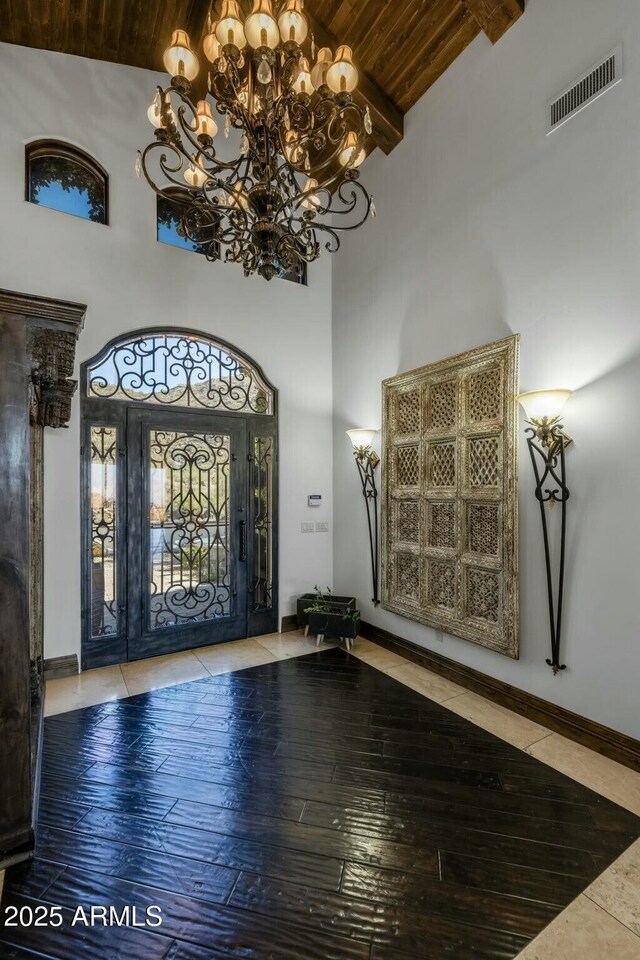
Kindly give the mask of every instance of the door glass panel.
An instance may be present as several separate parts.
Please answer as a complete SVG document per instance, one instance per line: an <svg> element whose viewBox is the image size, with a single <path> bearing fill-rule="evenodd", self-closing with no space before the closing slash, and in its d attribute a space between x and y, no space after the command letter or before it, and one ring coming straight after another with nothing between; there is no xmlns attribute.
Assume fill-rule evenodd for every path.
<svg viewBox="0 0 640 960"><path fill-rule="evenodd" d="M268 609L272 607L272 593L273 565L272 542L273 492L273 439L268 437L253 437L253 488L255 501L254 514L254 609Z"/></svg>
<svg viewBox="0 0 640 960"><path fill-rule="evenodd" d="M91 459L90 464L91 499L91 550L90 607L91 637L99 637L118 633L117 596L117 582L115 564L116 539L118 522L117 511L117 474L116 465L117 443L117 427L92 426L90 432Z"/></svg>
<svg viewBox="0 0 640 960"><path fill-rule="evenodd" d="M225 435L151 430L149 436L149 568L148 627L154 630L185 623L223 618L231 615L230 513L231 465L230 437Z"/></svg>

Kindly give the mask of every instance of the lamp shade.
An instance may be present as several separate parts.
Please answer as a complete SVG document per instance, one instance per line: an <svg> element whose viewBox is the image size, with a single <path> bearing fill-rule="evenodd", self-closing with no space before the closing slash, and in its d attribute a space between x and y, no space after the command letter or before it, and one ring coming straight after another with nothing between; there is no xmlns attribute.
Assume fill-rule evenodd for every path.
<svg viewBox="0 0 640 960"><path fill-rule="evenodd" d="M293 90L299 94L313 94L314 88L311 79L309 64L308 60L303 57L300 61L300 71L296 80L292 85Z"/></svg>
<svg viewBox="0 0 640 960"><path fill-rule="evenodd" d="M207 174L198 167L195 162L195 158L192 158L192 161L189 165L184 174L184 178L189 185L196 188L201 187L208 179Z"/></svg>
<svg viewBox="0 0 640 960"><path fill-rule="evenodd" d="M346 431L353 445L354 449L366 448L372 446L373 440L378 431L374 429L357 428Z"/></svg>
<svg viewBox="0 0 640 960"><path fill-rule="evenodd" d="M335 59L333 63L327 72L326 79L328 85L334 93L351 92L356 88L358 81L358 72L353 63L352 52L351 48L346 45L342 45L337 48Z"/></svg>
<svg viewBox="0 0 640 960"><path fill-rule="evenodd" d="M315 90L326 84L326 76L328 71L332 64L332 53L331 49L327 47L323 47L318 52L316 63L311 72L311 77Z"/></svg>
<svg viewBox="0 0 640 960"><path fill-rule="evenodd" d="M171 45L165 50L163 58L164 66L170 76L181 76L191 81L197 76L199 69L198 59L191 49L188 34L183 30L174 30Z"/></svg>
<svg viewBox="0 0 640 960"><path fill-rule="evenodd" d="M222 56L222 46L216 34L217 22L212 24L211 30L203 40L203 50L205 55L210 62L213 63Z"/></svg>
<svg viewBox="0 0 640 960"><path fill-rule="evenodd" d="M357 135L351 130L346 138L344 147L339 156L340 165L345 166L356 167L360 166L366 157L366 151L360 146Z"/></svg>
<svg viewBox="0 0 640 960"><path fill-rule="evenodd" d="M198 122L197 134L208 136L212 138L216 136L218 129L217 123L213 117L210 104L204 100L200 100L197 104L197 124Z"/></svg>
<svg viewBox="0 0 640 960"><path fill-rule="evenodd" d="M567 389L552 389L526 392L518 395L517 399L522 406L529 421L536 422L544 419L553 420L557 418L572 392Z"/></svg>
<svg viewBox="0 0 640 960"><path fill-rule="evenodd" d="M280 38L278 25L274 17L271 0L254 0L252 11L247 18L244 24L244 31L249 45L254 49L264 46L274 49L278 46Z"/></svg>
<svg viewBox="0 0 640 960"><path fill-rule="evenodd" d="M221 15L216 27L216 36L222 46L229 44L235 45L239 49L243 49L246 45L246 37L239 7L238 0L223 0Z"/></svg>
<svg viewBox="0 0 640 960"><path fill-rule="evenodd" d="M302 10L302 5L301 0L286 0L284 7L278 19L278 24L280 31L281 38L284 43L291 41L301 45L307 37L308 31L308 21Z"/></svg>
<svg viewBox="0 0 640 960"><path fill-rule="evenodd" d="M308 176L303 188L303 192L309 194L302 202L303 207L310 210L318 210L322 205L320 197L317 193L310 193L318 188L318 183L317 179Z"/></svg>

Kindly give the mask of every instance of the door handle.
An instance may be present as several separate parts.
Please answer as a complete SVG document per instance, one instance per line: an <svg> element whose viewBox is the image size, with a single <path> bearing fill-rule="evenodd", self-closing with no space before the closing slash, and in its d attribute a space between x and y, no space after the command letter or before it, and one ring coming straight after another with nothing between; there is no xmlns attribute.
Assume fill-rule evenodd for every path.
<svg viewBox="0 0 640 960"><path fill-rule="evenodd" d="M241 562L245 562L247 558L247 549L246 526L246 520L241 520L239 525L240 527L240 552L239 559Z"/></svg>

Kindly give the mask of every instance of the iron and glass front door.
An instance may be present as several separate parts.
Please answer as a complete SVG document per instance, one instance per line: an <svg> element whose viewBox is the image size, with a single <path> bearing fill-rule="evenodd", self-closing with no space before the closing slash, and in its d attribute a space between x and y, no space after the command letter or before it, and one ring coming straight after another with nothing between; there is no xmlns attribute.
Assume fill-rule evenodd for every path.
<svg viewBox="0 0 640 960"><path fill-rule="evenodd" d="M157 329L133 333L113 341L82 367L83 573L82 669L86 669L276 631L278 604L277 521L277 397L260 368L234 348L195 332Z"/></svg>
<svg viewBox="0 0 640 960"><path fill-rule="evenodd" d="M127 623L128 659L136 659L220 641L236 639L247 636L247 447L246 424L241 420L221 416L129 410L127 428L128 497L127 552Z"/></svg>

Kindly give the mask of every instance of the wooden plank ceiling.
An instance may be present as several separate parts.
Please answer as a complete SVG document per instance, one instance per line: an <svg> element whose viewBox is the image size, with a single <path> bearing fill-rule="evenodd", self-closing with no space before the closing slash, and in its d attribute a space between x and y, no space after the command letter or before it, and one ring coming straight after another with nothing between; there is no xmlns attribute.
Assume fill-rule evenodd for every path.
<svg viewBox="0 0 640 960"><path fill-rule="evenodd" d="M403 116L482 30L494 44L522 14L525 0L306 0L305 10L311 21L318 47L347 43L353 48L355 60L361 72L359 99L370 105L374 127L373 141L388 154L403 137ZM211 0L27 0L4 0L0 29L0 41L51 50L162 71L162 54L175 27L187 29L194 43L201 36ZM240 0L246 13L250 8L250 0Z"/></svg>

